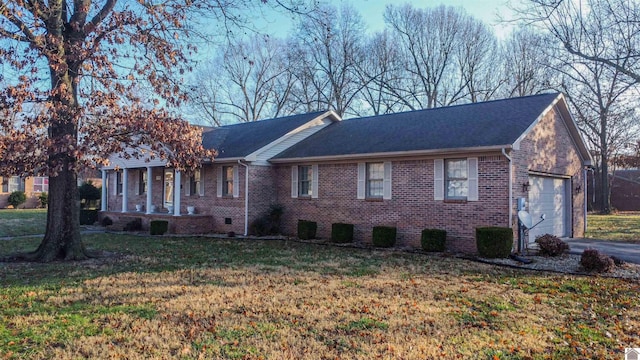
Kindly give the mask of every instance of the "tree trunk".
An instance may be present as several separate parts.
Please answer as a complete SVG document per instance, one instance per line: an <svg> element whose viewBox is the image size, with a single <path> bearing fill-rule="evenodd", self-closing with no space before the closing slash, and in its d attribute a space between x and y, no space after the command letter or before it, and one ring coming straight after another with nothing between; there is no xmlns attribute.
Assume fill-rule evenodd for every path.
<svg viewBox="0 0 640 360"><path fill-rule="evenodd" d="M607 122L606 115L601 115L600 124L601 124L600 139L601 152L600 181L600 193L598 199L600 211L601 214L609 214L611 211L610 202L608 170L608 161L609 157L608 152L609 151L607 141Z"/></svg>
<svg viewBox="0 0 640 360"><path fill-rule="evenodd" d="M81 240L79 220L79 206L77 186L77 176L74 171L64 167L57 176L50 177L49 182L49 202L47 214L47 220L45 236L40 245L33 255L33 260L37 261L46 262L57 260L80 260L88 258L85 248Z"/></svg>

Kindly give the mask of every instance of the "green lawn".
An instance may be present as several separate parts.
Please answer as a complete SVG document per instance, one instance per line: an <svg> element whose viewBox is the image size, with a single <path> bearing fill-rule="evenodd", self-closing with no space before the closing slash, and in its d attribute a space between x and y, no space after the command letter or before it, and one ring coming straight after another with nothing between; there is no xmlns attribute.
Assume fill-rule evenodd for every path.
<svg viewBox="0 0 640 360"><path fill-rule="evenodd" d="M0 209L0 237L43 234L46 226L46 209Z"/></svg>
<svg viewBox="0 0 640 360"><path fill-rule="evenodd" d="M86 247L104 252L104 257L76 263L0 263L0 359L42 358L59 359L97 358L158 359L373 359L477 358L482 359L622 359L624 348L640 345L640 283L610 278L559 275L503 268L444 256L336 247L286 241L230 240L190 237L158 237L109 234L85 235ZM36 248L39 238L0 241L0 256Z"/></svg>
<svg viewBox="0 0 640 360"><path fill-rule="evenodd" d="M613 215L588 215L588 222L587 231L585 237L590 238L617 241L640 243L640 215L634 215L617 214Z"/></svg>

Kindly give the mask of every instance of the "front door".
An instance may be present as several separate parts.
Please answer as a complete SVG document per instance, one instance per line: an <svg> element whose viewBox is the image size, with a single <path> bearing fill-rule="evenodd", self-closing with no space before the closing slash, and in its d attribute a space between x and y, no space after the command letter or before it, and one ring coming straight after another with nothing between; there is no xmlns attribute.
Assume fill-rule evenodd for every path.
<svg viewBox="0 0 640 360"><path fill-rule="evenodd" d="M163 207L167 209L173 205L174 195L174 174L173 170L165 170L164 178L163 203Z"/></svg>

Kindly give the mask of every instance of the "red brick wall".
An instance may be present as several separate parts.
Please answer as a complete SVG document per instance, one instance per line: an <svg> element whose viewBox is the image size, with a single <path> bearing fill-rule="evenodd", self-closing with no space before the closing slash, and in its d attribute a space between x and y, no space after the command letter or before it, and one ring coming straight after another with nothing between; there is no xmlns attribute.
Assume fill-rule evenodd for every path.
<svg viewBox="0 0 640 360"><path fill-rule="evenodd" d="M357 242L371 243L372 227L380 225L396 226L398 230L397 246L420 247L420 234L424 228L435 228L447 230L448 236L448 248L453 251L475 252L475 228L479 226L507 226L508 218L506 210L508 206L508 171L506 158L497 154L479 157L479 201L456 203L434 200L434 164L433 159L399 160L392 160L392 200L357 200L357 163L329 164L319 164L318 170L319 186L317 199L305 198L291 198L291 166L280 166L276 167L277 177L278 201L284 205L284 232L295 236L298 218L318 222L318 237L330 238L331 223L342 222L354 224L354 237Z"/></svg>
<svg viewBox="0 0 640 360"><path fill-rule="evenodd" d="M571 177L571 197L570 201L572 208L572 221L571 228L573 237L584 237L584 197L585 193L582 166L580 158L569 132L557 111L554 109L541 119L537 125L521 142L519 150L513 150L512 155L514 166L514 200L520 197L524 197L528 200L528 192L524 192L522 184L528 182L531 171L552 175ZM515 200L513 206L515 212L516 205ZM514 217L514 226L517 221ZM579 186L581 190L575 190Z"/></svg>

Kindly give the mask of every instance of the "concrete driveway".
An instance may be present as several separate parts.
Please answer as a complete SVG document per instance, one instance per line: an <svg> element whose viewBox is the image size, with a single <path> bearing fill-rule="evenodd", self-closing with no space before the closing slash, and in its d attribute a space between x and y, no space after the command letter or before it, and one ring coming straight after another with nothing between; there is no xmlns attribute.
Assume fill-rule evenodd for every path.
<svg viewBox="0 0 640 360"><path fill-rule="evenodd" d="M579 238L575 238L571 239L564 239L570 245L570 253L577 254L581 254L585 249L590 248L596 249L610 256L615 256L627 262L631 263L640 264L640 244L625 243L621 242L605 241L595 239Z"/></svg>

